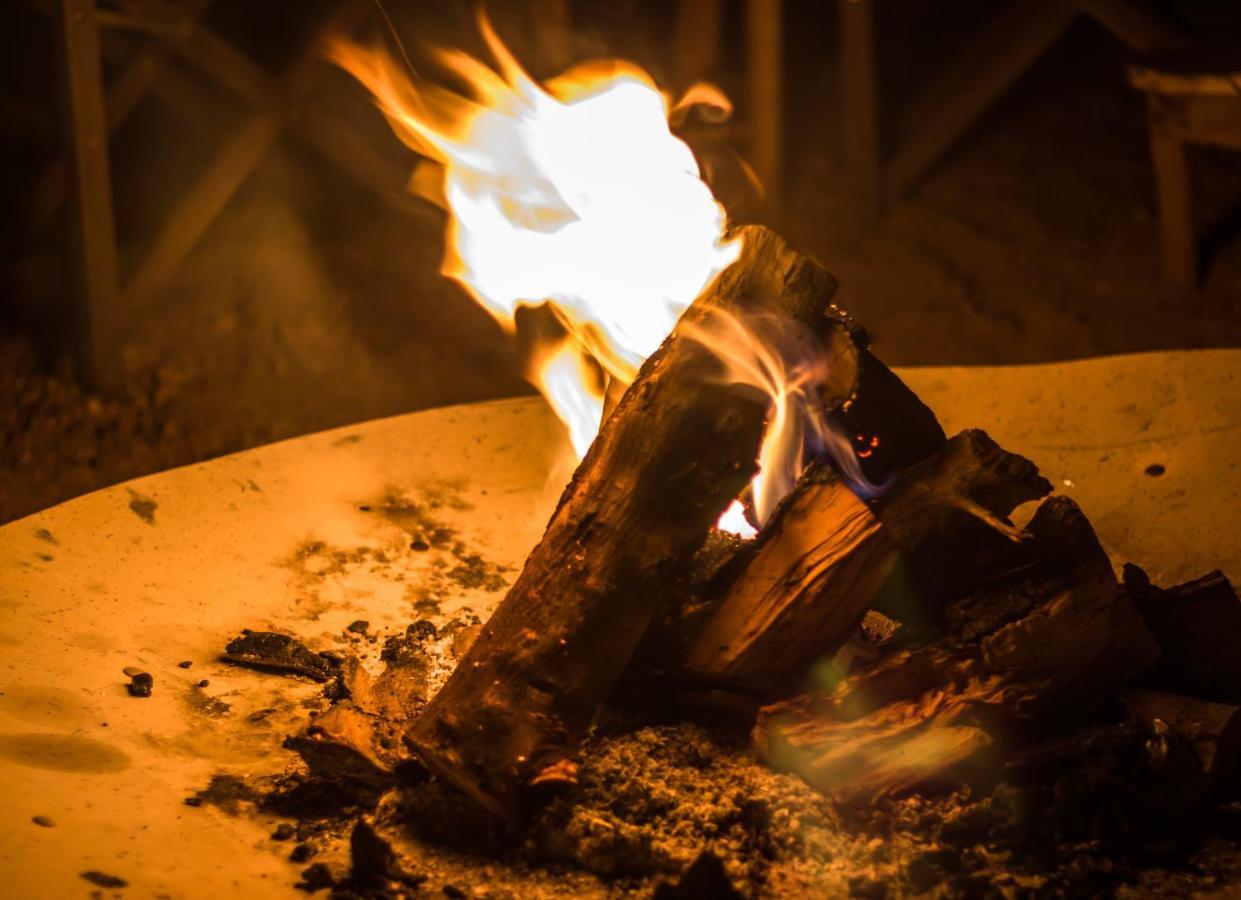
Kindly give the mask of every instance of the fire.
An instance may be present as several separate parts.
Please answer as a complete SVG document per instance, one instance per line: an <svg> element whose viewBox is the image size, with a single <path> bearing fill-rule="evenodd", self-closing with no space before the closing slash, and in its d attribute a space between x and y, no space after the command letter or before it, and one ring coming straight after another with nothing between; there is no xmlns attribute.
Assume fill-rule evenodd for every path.
<svg viewBox="0 0 1241 900"><path fill-rule="evenodd" d="M339 41L329 48L330 56L371 91L397 136L436 167L414 173L413 189L449 211L443 273L461 284L506 330L515 331L518 307L548 305L563 328L564 336L535 351L528 375L565 424L580 460L602 424L604 379L626 387L704 287L739 256L740 246L726 238L726 213L703 180L690 148L672 133L668 120L693 102L728 107L720 92L702 87L674 106L642 69L617 61L580 65L541 85L530 78L483 18L481 31L496 64L495 70L459 51L437 51L436 60L468 88L461 94L417 78L384 51ZM773 397L774 415L761 456L763 469L753 488L760 522L787 488L789 471L800 468L800 419L791 409L800 390L768 356L758 369L741 374ZM754 339L739 325L724 335L734 370L745 353L736 347ZM738 503L720 521L736 532L752 531Z"/></svg>

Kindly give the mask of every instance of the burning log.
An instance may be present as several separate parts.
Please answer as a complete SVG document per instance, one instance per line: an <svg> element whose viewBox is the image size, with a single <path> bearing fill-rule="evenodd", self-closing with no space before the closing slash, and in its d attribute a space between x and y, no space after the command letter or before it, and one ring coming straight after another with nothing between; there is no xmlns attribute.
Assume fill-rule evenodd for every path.
<svg viewBox="0 0 1241 900"><path fill-rule="evenodd" d="M694 623L661 624L660 629L682 631L681 669L693 679L771 696L798 687L815 661L827 658L851 636L866 611L875 605L909 623L924 619L923 598L960 592L1028 556L1011 545L1025 537L1007 518L1018 505L1044 497L1052 488L1030 461L1001 448L983 432L973 429L957 435L932 456L897 477L873 511L830 468L812 465L757 538L727 566L732 578L718 580L689 608ZM663 644L676 644L665 634Z"/></svg>
<svg viewBox="0 0 1241 900"><path fill-rule="evenodd" d="M681 335L679 327L648 360L599 434L564 493L544 535L527 560L522 573L449 680L407 732L405 742L428 768L509 821L517 817L528 788L574 781L573 751L648 627L659 591L683 569L714 523L754 473L768 400L712 378L716 363L709 349ZM682 319L682 324L700 322L713 311L774 313L809 327L820 320L836 286L828 272L790 250L771 231L745 229L742 256L713 282Z"/></svg>
<svg viewBox="0 0 1241 900"><path fill-rule="evenodd" d="M1159 650L1125 591L1115 582L1109 562L1084 516L1072 501L1059 496L1043 503L1028 527L1037 559L1032 566L980 587L948 607L945 631L929 643L892 653L869 670L845 680L837 688L770 705L762 710L754 734L759 754L776 766L794 771L820 790L856 800L984 778L991 749L1009 745L1041 724L1087 714L1101 699L1126 684L1158 657Z"/></svg>
<svg viewBox="0 0 1241 900"><path fill-rule="evenodd" d="M859 350L856 398L835 414L834 419L844 434L852 436L861 473L868 482L882 487L900 472L938 452L948 439L934 413L905 383L868 349ZM858 343L865 343L863 333Z"/></svg>
<svg viewBox="0 0 1241 900"><path fill-rule="evenodd" d="M815 465L808 469L749 550L747 564L718 601L715 610L685 651L684 667L692 677L767 692L801 678L812 660L828 655L848 638L885 583L897 560L896 548L866 505L827 466Z"/></svg>

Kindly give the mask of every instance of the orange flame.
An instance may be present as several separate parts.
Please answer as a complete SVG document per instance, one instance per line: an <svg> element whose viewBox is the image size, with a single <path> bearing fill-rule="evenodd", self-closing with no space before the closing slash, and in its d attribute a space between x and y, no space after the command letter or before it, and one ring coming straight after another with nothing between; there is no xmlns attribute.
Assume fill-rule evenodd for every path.
<svg viewBox="0 0 1241 900"><path fill-rule="evenodd" d="M496 64L495 70L459 51L437 51L437 62L467 85L469 97L420 80L416 86L387 52L337 40L328 55L371 90L394 131L409 147L438 164L438 172L416 171L413 189L450 211L442 272L459 283L506 328L513 331L518 307L548 304L568 338L535 352L529 375L567 427L579 460L599 429L603 403L599 372L626 387L704 287L739 256L739 242L725 239L726 213L702 179L692 151L670 130L669 119L682 114L687 104L706 104L718 114L728 114L728 99L715 89L700 86L674 107L642 69L617 61L581 65L540 86L525 72L483 18L479 27ZM788 471L800 469L801 418L790 410L799 389L769 352L743 348L754 336L727 325L722 332L697 335L714 349L722 345L734 375L770 393L775 411L760 458L763 470L754 486L760 523L789 486ZM752 531L738 503L720 521L736 532Z"/></svg>

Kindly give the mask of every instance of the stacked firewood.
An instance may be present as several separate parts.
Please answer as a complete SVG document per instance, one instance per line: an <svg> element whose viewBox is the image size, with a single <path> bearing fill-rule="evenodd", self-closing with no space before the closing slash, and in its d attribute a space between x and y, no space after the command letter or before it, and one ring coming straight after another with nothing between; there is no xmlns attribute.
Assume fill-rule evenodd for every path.
<svg viewBox="0 0 1241 900"><path fill-rule="evenodd" d="M511 824L548 793L575 783L580 742L619 685L645 685L661 695L703 693L740 698L754 711L753 742L761 758L848 803L912 792L993 785L1005 760L1111 704L1127 721L1191 752L1183 786L1188 798L1231 797L1239 775L1241 658L1231 646L1241 631L1241 603L1220 574L1164 592L1132 567L1121 583L1084 515L1026 461L975 429L947 438L932 412L867 350L864 332L831 304L836 281L767 230L745 229L743 255L695 303L612 410L511 589L441 690L425 704L393 705L387 718L408 721L403 744L421 764ZM767 398L720 380L710 350L685 336L686 326L718 312L782 316L815 333L831 348L832 374L817 401L850 441L859 475L825 461L812 463L754 540L729 540L713 525L753 476L767 412ZM1011 519L1019 505L1040 503L1023 528ZM347 732L350 721L314 724L320 747L329 725ZM370 765L385 768L384 753L371 753Z"/></svg>

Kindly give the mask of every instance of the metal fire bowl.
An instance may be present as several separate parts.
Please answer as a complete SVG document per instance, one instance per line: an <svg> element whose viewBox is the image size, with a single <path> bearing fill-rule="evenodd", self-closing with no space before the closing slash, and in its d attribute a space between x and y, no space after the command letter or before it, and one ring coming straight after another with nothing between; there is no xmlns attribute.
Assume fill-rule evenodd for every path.
<svg viewBox="0 0 1241 900"><path fill-rule="evenodd" d="M317 686L225 666L217 661L224 642L243 627L289 630L318 648L331 647L352 620L368 619L373 632L400 627L438 602L446 615L467 606L486 616L538 537L566 473L561 429L539 399L517 399L415 413L307 436L101 490L0 528L0 882L7 897L75 897L92 889L78 874L96 869L128 880L127 896L292 896L298 865L286 861L289 846L268 839L272 824L182 802L220 771L251 775L282 770L291 761L280 740L305 719L299 701L316 695ZM1081 503L1116 562L1137 561L1162 584L1185 580L1217 567L1241 577L1241 466L1241 350L1136 355L1034 367L911 369L900 373L941 417L948 431L983 426L1002 444L1035 460L1057 488ZM153 697L130 698L121 669L138 665L155 676ZM53 828L32 823L34 816L48 816Z"/></svg>

